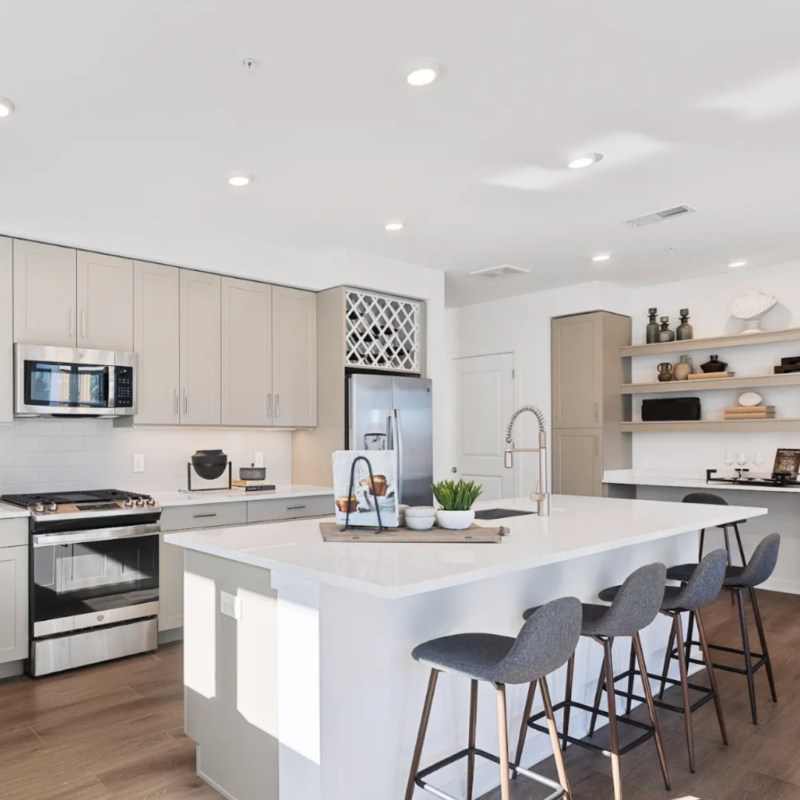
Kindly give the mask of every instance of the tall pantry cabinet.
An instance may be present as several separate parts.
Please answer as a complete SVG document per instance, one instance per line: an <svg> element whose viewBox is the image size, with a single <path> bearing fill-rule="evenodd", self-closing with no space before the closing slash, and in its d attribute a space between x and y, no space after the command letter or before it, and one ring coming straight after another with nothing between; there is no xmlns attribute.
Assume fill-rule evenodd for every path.
<svg viewBox="0 0 800 800"><path fill-rule="evenodd" d="M621 426L631 396L621 396L620 385L631 382L629 360L620 359L620 348L631 344L631 321L629 317L602 311L552 319L552 344L553 492L559 494L593 496L604 496L602 477L605 470L631 468L631 435L621 431Z"/></svg>

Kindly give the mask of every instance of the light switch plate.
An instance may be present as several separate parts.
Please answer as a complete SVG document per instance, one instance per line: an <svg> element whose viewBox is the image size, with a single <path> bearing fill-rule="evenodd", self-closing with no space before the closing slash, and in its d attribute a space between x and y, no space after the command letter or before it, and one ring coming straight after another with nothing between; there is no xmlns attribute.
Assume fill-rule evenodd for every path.
<svg viewBox="0 0 800 800"><path fill-rule="evenodd" d="M260 451L255 452L254 465L256 467L265 467L264 460L264 453Z"/></svg>
<svg viewBox="0 0 800 800"><path fill-rule="evenodd" d="M241 620L241 598L221 590L220 601L220 610L222 614L237 620Z"/></svg>
<svg viewBox="0 0 800 800"><path fill-rule="evenodd" d="M144 472L145 470L144 454L134 454L133 459L133 472L138 473Z"/></svg>

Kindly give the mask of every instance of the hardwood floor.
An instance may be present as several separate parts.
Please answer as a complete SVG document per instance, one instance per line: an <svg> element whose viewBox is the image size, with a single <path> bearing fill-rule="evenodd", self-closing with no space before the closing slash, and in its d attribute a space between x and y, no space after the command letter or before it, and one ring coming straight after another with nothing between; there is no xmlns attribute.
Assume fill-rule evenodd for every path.
<svg viewBox="0 0 800 800"><path fill-rule="evenodd" d="M672 800L678 798L698 798L708 800L800 800L800 626L800 596L759 591L759 600L777 683L778 703L772 703L764 668L755 675L760 725L751 724L746 677L718 670L717 675L730 744L723 746L712 702L707 704L693 714L697 771L693 776L689 771L682 715L660 709L659 715L673 790L665 791L652 740L622 757L623 800ZM580 747L570 746L564 756L574 800L612 800L610 759ZM710 642L741 648L736 611L726 593L704 615ZM537 800L548 792L520 778L512 784L511 800ZM536 769L556 779L552 758ZM758 649L754 623L748 608L752 648ZM719 663L737 664L736 657L716 653ZM702 673L692 677L692 682L707 685L707 677ZM486 795L481 800L500 800L499 790ZM599 731L593 741L604 742L604 731ZM680 704L679 689L668 692ZM633 715L645 721L640 708ZM661 665L647 665L656 672Z"/></svg>
<svg viewBox="0 0 800 800"><path fill-rule="evenodd" d="M161 647L155 656L146 655L41 679L18 678L0 682L0 800L220 800L220 796L195 775L194 744L183 735L182 645L174 644ZM722 746L712 703L694 714L697 766L695 776L688 772L682 716L661 710L660 717L672 780L672 792L665 792L651 741L621 759L625 800L671 800L688 796L709 800L800 800L800 641L800 597L766 592L759 595L776 675L779 704L771 703L764 670L756 675L760 723L758 727L751 726L745 677L718 671L730 745ZM575 800L604 800L612 797L609 759L574 746L564 756ZM725 596L706 612L710 640L736 646L737 623L734 608ZM512 783L512 800L537 800L547 792L521 779ZM555 778L552 759L540 769ZM491 792L483 800L499 800L499 792ZM595 737L602 742L603 730Z"/></svg>
<svg viewBox="0 0 800 800"><path fill-rule="evenodd" d="M36 680L25 677L0 682L0 799L9 800L140 800L153 797L168 800L220 800L220 796L195 775L195 746L183 733L182 647L179 643L163 646L153 656L149 654Z"/></svg>

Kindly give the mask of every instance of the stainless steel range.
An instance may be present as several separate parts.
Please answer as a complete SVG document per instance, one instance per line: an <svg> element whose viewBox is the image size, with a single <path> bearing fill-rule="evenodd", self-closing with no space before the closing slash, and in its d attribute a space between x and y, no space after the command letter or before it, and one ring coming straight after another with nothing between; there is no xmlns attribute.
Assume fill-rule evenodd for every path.
<svg viewBox="0 0 800 800"><path fill-rule="evenodd" d="M147 495L115 490L90 491L1 496L4 502L27 508L30 512L30 653L28 672L38 676L156 649L159 605L159 541L161 506Z"/></svg>

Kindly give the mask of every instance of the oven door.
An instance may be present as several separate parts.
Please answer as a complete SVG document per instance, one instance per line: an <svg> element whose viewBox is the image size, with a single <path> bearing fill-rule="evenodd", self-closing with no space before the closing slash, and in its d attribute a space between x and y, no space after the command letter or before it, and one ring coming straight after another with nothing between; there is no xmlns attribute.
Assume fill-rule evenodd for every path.
<svg viewBox="0 0 800 800"><path fill-rule="evenodd" d="M150 524L76 532L32 534L31 626L34 639L158 616L159 538L160 525Z"/></svg>
<svg viewBox="0 0 800 800"><path fill-rule="evenodd" d="M98 416L115 416L115 353L111 351L86 350L32 345L15 345L15 415L20 416L65 415Z"/></svg>

